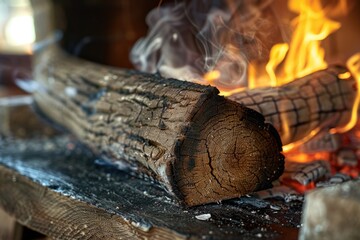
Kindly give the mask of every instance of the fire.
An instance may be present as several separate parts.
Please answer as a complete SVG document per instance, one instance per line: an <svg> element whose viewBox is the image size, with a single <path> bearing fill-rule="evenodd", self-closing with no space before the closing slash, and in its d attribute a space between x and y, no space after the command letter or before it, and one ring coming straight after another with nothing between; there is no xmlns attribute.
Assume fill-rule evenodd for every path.
<svg viewBox="0 0 360 240"><path fill-rule="evenodd" d="M263 72L263 65L250 64L248 67L248 89L265 86L279 86L322 69L324 69L328 66L325 60L325 52L321 45L322 40L326 39L331 34L340 28L340 23L330 19L327 15L339 15L347 10L347 0L339 0L337 5L324 8L320 0L305 0L301 1L293 0L288 0L288 8L293 12L298 13L298 16L292 20L293 32L291 39L289 43L280 43L273 46L270 52L270 57L265 69L267 76L259 76L254 72ZM216 85L213 71L206 73L204 79L211 85ZM216 73L216 77L220 77L221 73ZM220 88L221 93L224 90ZM262 81L267 78L267 81Z"/></svg>
<svg viewBox="0 0 360 240"><path fill-rule="evenodd" d="M313 130L312 130L309 135L308 135L304 138L298 141L288 144L282 147L284 152L289 152L294 149L295 149L312 138L319 133L321 129L317 128ZM289 132L289 128L287 125L285 129L285 126L284 129L288 132Z"/></svg>
<svg viewBox="0 0 360 240"><path fill-rule="evenodd" d="M283 44L278 44L272 47L270 54L270 59L266 66L266 72L268 73L270 80L270 86L275 86L279 85L278 82L278 80L274 70L275 70L278 65L284 60L289 49L289 45L286 43L281 43ZM255 80L251 80L251 82L256 82ZM252 84L255 85L257 84Z"/></svg>
<svg viewBox="0 0 360 240"><path fill-rule="evenodd" d="M354 47L338 54L335 44L347 34L340 34L330 39L326 39L342 26L337 19L348 13L348 0L288 0L288 12L295 13L290 25L283 18L282 8L277 9L276 1L250 1L240 2L224 0L214 5L211 0L207 6L200 1L187 1L160 9L156 12L151 12L149 19L160 19L160 21L151 21L149 36L137 42L132 51L131 58L139 70L154 73L158 72L165 77L195 82L201 84L209 84L218 88L222 95L262 113L267 121L273 123L285 145L283 150L287 163L291 162L294 167L302 165L298 169L285 166L285 172L303 175L301 182L292 176L285 181L280 183L302 192L314 187L321 181L331 179L335 173L343 173L349 177L358 177L360 168L360 121L357 117L360 100L360 53L353 55L346 63L347 71L342 67L331 66L335 59L340 60L334 56L345 57ZM352 17L346 18L341 20L345 23ZM289 83L295 80L300 82Z"/></svg>
<svg viewBox="0 0 360 240"><path fill-rule="evenodd" d="M357 83L357 95L354 103L352 109L351 119L350 120L345 126L336 128L331 130L332 133L343 133L348 131L354 127L356 125L358 117L358 112L360 100L360 93L359 89L360 83L360 53L358 53L354 55L347 61L347 68L348 68L352 75L355 79Z"/></svg>
<svg viewBox="0 0 360 240"><path fill-rule="evenodd" d="M341 27L340 23L329 18L342 15L347 12L347 0L340 0L335 4L323 6L322 0L305 0L301 1L293 0L288 0L288 9L298 14L292 21L291 25L293 29L291 38L288 43L279 43L274 45L270 51L269 59L266 64L250 63L248 66L248 89L267 86L275 87L283 85L292 81L328 67L325 57L325 50L321 45L323 40ZM339 75L340 79L346 80L353 76L357 82L357 89L360 85L360 52L349 59L347 63L347 67L350 71ZM330 129L330 133L343 133L353 128L356 124L360 98L359 90L352 109L352 115L350 121L344 126ZM315 136L322 129L314 129L308 136L300 141L289 144L284 147L284 152L288 152ZM211 85L216 86L216 82L222 73L217 70L212 70L204 75L204 80ZM228 96L236 92L243 91L245 88L238 88L233 90L223 89L218 85L221 95ZM282 119L283 127L285 131L289 130L286 119ZM300 161L304 160L302 155Z"/></svg>
<svg viewBox="0 0 360 240"><path fill-rule="evenodd" d="M221 74L221 72L217 70L212 70L214 71L211 71L207 73L204 76L204 78L211 86L215 80L220 78Z"/></svg>
<svg viewBox="0 0 360 240"><path fill-rule="evenodd" d="M266 66L266 71L270 79L271 86L277 86L285 84L298 78L302 77L319 70L327 68L327 64L325 60L325 52L321 45L321 41L328 37L332 33L340 28L340 23L332 20L327 17L327 13L341 6L347 5L345 0L340 1L338 6L336 6L330 9L324 9L320 0L315 1L311 0L298 1L294 0L289 0L288 5L289 9L299 14L296 18L292 20L292 25L294 29L290 43L281 43L276 45L271 49L270 58Z"/></svg>
<svg viewBox="0 0 360 240"><path fill-rule="evenodd" d="M221 77L221 72L217 70L213 70L209 72L205 74L204 74L203 78L207 83L211 85L216 86L216 85L215 81ZM225 97L244 90L246 88L242 88L226 89L222 88L220 91L220 95L225 96ZM199 82L200 84L203 82Z"/></svg>

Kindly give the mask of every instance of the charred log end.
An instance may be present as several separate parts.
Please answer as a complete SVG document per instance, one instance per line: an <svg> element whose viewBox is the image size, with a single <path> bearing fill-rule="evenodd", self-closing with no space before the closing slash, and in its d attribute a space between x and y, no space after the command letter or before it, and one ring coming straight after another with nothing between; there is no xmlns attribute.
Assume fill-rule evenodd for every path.
<svg viewBox="0 0 360 240"><path fill-rule="evenodd" d="M195 113L191 124L184 132L185 137L176 151L178 155L174 165L174 179L186 205L190 206L219 201L236 197L270 186L272 181L278 178L282 173L284 165L284 158L281 152L282 147L280 137L271 125L264 123L264 117L256 112L218 96L215 96L205 102L203 106Z"/></svg>

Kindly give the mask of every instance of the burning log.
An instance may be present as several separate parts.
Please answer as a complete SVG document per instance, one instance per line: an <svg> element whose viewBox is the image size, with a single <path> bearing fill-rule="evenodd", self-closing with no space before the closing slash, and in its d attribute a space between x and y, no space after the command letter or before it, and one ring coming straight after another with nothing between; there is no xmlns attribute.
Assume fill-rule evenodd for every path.
<svg viewBox="0 0 360 240"><path fill-rule="evenodd" d="M36 103L43 112L55 122L67 128L97 153L101 154L121 167L131 168L162 183L168 190L189 206L224 200L242 195L268 186L282 174L284 162L281 152L281 141L275 129L269 124L265 123L262 115L239 104L219 96L216 88L170 79L164 79L159 76L102 66L68 56L52 48L41 55L34 75L41 87L34 95Z"/></svg>
<svg viewBox="0 0 360 240"><path fill-rule="evenodd" d="M328 161L324 160L317 160L305 163L300 163L288 161L286 162L285 167L284 173L281 177L281 180L285 181L286 179L290 179L295 180L301 184L305 186L309 184L311 182L315 182L320 179L326 175L330 173L330 165Z"/></svg>
<svg viewBox="0 0 360 240"><path fill-rule="evenodd" d="M299 147L299 151L303 153L307 153L326 152L334 152L338 150L340 148L341 144L341 134L332 134L328 132L323 132L318 134L312 138L308 141L304 143Z"/></svg>
<svg viewBox="0 0 360 240"><path fill-rule="evenodd" d="M273 124L278 131L284 145L305 139L309 136L313 135L321 130L327 130L345 125L350 121L352 108L356 97L355 80L350 75L345 79L339 78L347 71L344 67L334 66L321 71L316 72L279 87L258 88L233 94L229 98L234 101L238 102L263 114L266 120Z"/></svg>

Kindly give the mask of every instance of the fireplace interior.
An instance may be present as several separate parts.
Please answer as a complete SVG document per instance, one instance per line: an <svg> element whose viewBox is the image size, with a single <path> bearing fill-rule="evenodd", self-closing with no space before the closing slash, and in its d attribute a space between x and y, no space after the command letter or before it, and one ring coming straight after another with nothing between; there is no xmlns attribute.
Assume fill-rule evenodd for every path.
<svg viewBox="0 0 360 240"><path fill-rule="evenodd" d="M113 239L121 238L238 239L358 239L360 223L357 216L360 211L359 179L360 161L360 122L357 118L360 99L358 88L360 81L360 2L351 0L305 1L281 0L243 1L140 1L33 0L29 1L0 1L0 9L7 18L0 16L0 26L5 32L0 38L0 120L0 206L5 213L0 212L0 239L30 239L34 232L55 238L70 239L86 237ZM252 151L244 169L250 164L253 180L240 180L250 186L246 192L233 192L227 189L238 175L247 175L233 162L220 162L229 151L235 160L252 146L264 149ZM231 130L218 131L212 126L196 131L208 123L201 118L214 119L213 115L231 115L232 111L241 112L242 106L256 111L246 110L241 119L220 117L215 124ZM210 166L207 174L197 173L209 183L197 184L188 172L198 168L199 163ZM35 36L27 42L23 34L28 24L16 25L16 19L30 18ZM170 153L185 163L178 168L164 160ZM218 142L205 141L203 151L200 142L187 139L199 139L202 133ZM258 131L262 131L257 139L244 137ZM130 113L138 110L133 103L140 104L140 113L133 117ZM246 128L238 130L244 119L250 119ZM110 138L119 127L125 133ZM137 123L124 126L124 119ZM270 163L264 164L261 159L266 157ZM281 153L277 146L281 139L282 145ZM123 99L127 104L117 106ZM25 41L16 42L17 36ZM159 133L151 132L154 126Z"/></svg>

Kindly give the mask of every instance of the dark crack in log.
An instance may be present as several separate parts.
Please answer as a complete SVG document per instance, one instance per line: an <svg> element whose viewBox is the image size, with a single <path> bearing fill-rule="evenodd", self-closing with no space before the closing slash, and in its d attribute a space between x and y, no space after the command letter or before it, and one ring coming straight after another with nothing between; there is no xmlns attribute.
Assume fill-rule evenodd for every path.
<svg viewBox="0 0 360 240"><path fill-rule="evenodd" d="M145 74L134 71L117 69L99 65L65 55L59 50L53 49L39 55L35 76L42 87L34 94L37 105L49 118L68 129L97 153L102 155L120 166L127 166L155 179L164 185L168 191L172 193L189 206L219 201L239 196L268 186L281 175L283 168L283 157L281 153L281 141L275 129L269 124L265 123L262 115L239 104L219 96L216 88L170 79L164 79L155 75Z"/></svg>
<svg viewBox="0 0 360 240"><path fill-rule="evenodd" d="M289 144L305 138L313 131L328 130L332 128L344 126L350 120L352 108L355 100L356 94L355 80L351 77L341 80L339 76L347 71L345 68L338 66L332 66L328 68L295 80L283 86L277 87L258 88L237 93L229 97L229 99L238 102L263 114L266 120L274 126L280 134L283 144Z"/></svg>

